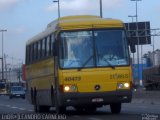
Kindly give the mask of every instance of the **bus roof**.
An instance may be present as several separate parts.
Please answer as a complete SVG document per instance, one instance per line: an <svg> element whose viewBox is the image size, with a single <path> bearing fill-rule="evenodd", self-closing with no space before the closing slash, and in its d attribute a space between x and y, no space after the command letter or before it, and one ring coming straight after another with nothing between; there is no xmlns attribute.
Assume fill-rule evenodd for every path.
<svg viewBox="0 0 160 120"><path fill-rule="evenodd" d="M43 31L29 40L27 41L27 45L28 45L41 39L44 38L44 37L49 35L58 30L74 30L83 29L100 28L112 28L116 27L114 28L121 27L122 29L123 25L123 22L119 20L113 19L100 18L99 16L85 15L80 15L78 16L71 16L63 17L53 21L47 25L47 28Z"/></svg>

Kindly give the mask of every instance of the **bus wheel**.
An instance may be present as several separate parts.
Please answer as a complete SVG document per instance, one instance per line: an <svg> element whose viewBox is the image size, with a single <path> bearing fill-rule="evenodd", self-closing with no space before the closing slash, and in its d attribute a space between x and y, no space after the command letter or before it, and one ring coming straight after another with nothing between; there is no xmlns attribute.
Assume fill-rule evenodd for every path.
<svg viewBox="0 0 160 120"><path fill-rule="evenodd" d="M10 94L9 98L12 99L12 96Z"/></svg>
<svg viewBox="0 0 160 120"><path fill-rule="evenodd" d="M64 113L66 111L66 107L64 106L59 106L58 101L59 100L55 99L55 110L56 114Z"/></svg>
<svg viewBox="0 0 160 120"><path fill-rule="evenodd" d="M55 106L54 94L54 90L52 85L51 87L51 93L50 91L51 97L51 102L52 106Z"/></svg>
<svg viewBox="0 0 160 120"><path fill-rule="evenodd" d="M121 111L121 103L112 103L114 104L110 104L110 108L112 113L115 114L119 114Z"/></svg>
<svg viewBox="0 0 160 120"><path fill-rule="evenodd" d="M97 108L95 107L94 107L88 106L90 107L86 107L85 110L89 112L95 112Z"/></svg>
<svg viewBox="0 0 160 120"><path fill-rule="evenodd" d="M34 95L32 87L30 91L31 92L30 97L31 95L31 103L34 104Z"/></svg>
<svg viewBox="0 0 160 120"><path fill-rule="evenodd" d="M56 109L56 114L58 114L65 113L66 109L66 107L64 106L57 106Z"/></svg>
<svg viewBox="0 0 160 120"><path fill-rule="evenodd" d="M33 100L34 110L35 112L39 112L38 106L37 103L36 93L36 89L34 89L33 94Z"/></svg>
<svg viewBox="0 0 160 120"><path fill-rule="evenodd" d="M80 113L84 111L84 107L76 106L75 108L79 113L80 111Z"/></svg>
<svg viewBox="0 0 160 120"><path fill-rule="evenodd" d="M44 106L36 105L34 106L35 112L40 112L38 113L45 112L49 112L50 108L49 106Z"/></svg>

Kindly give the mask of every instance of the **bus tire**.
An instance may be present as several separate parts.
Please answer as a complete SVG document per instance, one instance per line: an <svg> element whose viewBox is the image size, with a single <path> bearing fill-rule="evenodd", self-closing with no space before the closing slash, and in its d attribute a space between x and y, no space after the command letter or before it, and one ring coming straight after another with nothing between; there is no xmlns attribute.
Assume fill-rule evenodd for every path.
<svg viewBox="0 0 160 120"><path fill-rule="evenodd" d="M34 111L40 113L45 112L49 112L50 108L50 106L44 106L36 105L35 108L36 106L35 110L37 111Z"/></svg>
<svg viewBox="0 0 160 120"><path fill-rule="evenodd" d="M89 107L84 109L87 111L90 112L96 112L97 108L95 107Z"/></svg>
<svg viewBox="0 0 160 120"><path fill-rule="evenodd" d="M66 109L66 107L64 106L56 106L55 112L57 113L55 114L60 114L65 113Z"/></svg>
<svg viewBox="0 0 160 120"><path fill-rule="evenodd" d="M10 94L9 98L12 99L12 96Z"/></svg>
<svg viewBox="0 0 160 120"><path fill-rule="evenodd" d="M112 103L111 105L110 103L110 108L112 113L115 114L119 114L121 111L121 103Z"/></svg>
<svg viewBox="0 0 160 120"><path fill-rule="evenodd" d="M36 88L34 88L33 95L33 100L34 110L35 112L39 112L38 106L37 103L37 97Z"/></svg>
<svg viewBox="0 0 160 120"><path fill-rule="evenodd" d="M31 103L34 104L34 93L32 87L30 92L31 94L30 93L31 99Z"/></svg>
<svg viewBox="0 0 160 120"><path fill-rule="evenodd" d="M78 106L76 106L75 109L80 113L82 113L84 111L84 107Z"/></svg>
<svg viewBox="0 0 160 120"><path fill-rule="evenodd" d="M51 87L51 92L50 90L51 98L51 102L52 106L55 106L54 94L54 90L52 85Z"/></svg>
<svg viewBox="0 0 160 120"><path fill-rule="evenodd" d="M55 97L55 110L56 114L64 113L66 111L66 107L64 106L60 106L58 103L58 99L59 98ZM56 95L55 94L55 96L56 96Z"/></svg>

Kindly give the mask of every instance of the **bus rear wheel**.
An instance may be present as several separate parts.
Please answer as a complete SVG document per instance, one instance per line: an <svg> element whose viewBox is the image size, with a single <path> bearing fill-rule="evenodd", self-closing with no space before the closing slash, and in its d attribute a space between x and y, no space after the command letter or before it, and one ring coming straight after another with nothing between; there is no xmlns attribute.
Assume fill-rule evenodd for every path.
<svg viewBox="0 0 160 120"><path fill-rule="evenodd" d="M66 111L66 107L64 106L56 106L56 114L60 114L65 112Z"/></svg>
<svg viewBox="0 0 160 120"><path fill-rule="evenodd" d="M86 109L85 110L89 112L95 112L97 108L93 106L94 107L89 106L84 108Z"/></svg>
<svg viewBox="0 0 160 120"><path fill-rule="evenodd" d="M121 111L121 103L112 103L111 105L110 103L110 108L112 113L115 114L119 114Z"/></svg>
<svg viewBox="0 0 160 120"><path fill-rule="evenodd" d="M55 112L56 112L56 114L64 113L66 111L66 106L61 106L59 105L58 98L57 97L55 97ZM55 95L56 96L56 95Z"/></svg>
<svg viewBox="0 0 160 120"><path fill-rule="evenodd" d="M39 113L44 112L49 112L50 108L49 106L44 106L34 105L34 108L35 112L41 112Z"/></svg>

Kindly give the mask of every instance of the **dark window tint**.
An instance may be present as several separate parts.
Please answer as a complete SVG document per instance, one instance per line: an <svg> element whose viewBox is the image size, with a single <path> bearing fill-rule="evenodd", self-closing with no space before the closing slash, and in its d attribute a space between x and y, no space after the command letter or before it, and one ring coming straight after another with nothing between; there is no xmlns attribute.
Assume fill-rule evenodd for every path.
<svg viewBox="0 0 160 120"><path fill-rule="evenodd" d="M45 57L45 39L43 39L42 42L42 57Z"/></svg>
<svg viewBox="0 0 160 120"><path fill-rule="evenodd" d="M38 60L39 59L41 58L42 46L42 41L38 41L38 52L37 50L38 54L37 52L38 56Z"/></svg>
<svg viewBox="0 0 160 120"><path fill-rule="evenodd" d="M49 56L50 42L50 36L48 36L46 40L46 56Z"/></svg>

